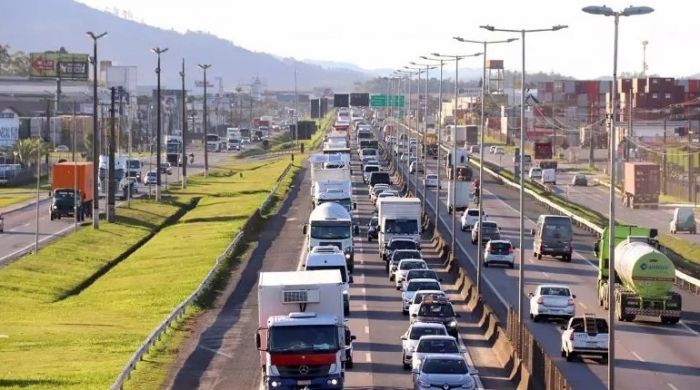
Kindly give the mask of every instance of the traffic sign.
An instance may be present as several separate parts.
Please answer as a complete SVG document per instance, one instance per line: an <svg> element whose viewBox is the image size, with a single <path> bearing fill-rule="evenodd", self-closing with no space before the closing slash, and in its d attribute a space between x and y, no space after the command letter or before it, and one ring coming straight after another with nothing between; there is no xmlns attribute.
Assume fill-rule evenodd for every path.
<svg viewBox="0 0 700 390"><path fill-rule="evenodd" d="M404 107L405 101L405 97L400 95L399 96L395 95L388 96L386 95L372 95L370 99L370 107Z"/></svg>

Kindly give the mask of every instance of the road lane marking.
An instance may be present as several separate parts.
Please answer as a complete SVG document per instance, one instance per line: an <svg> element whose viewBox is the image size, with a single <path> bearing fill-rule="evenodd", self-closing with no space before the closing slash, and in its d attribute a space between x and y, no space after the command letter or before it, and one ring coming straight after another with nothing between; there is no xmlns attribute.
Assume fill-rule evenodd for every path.
<svg viewBox="0 0 700 390"><path fill-rule="evenodd" d="M634 351L630 351L632 355L640 361L643 362L645 362L645 360L639 355L635 352Z"/></svg>
<svg viewBox="0 0 700 390"><path fill-rule="evenodd" d="M0 338L9 338L9 335L4 334L0 334Z"/></svg>
<svg viewBox="0 0 700 390"><path fill-rule="evenodd" d="M232 359L233 357L232 355L207 347L206 347L202 345L198 345L198 348L200 348L211 352L225 357L229 359Z"/></svg>
<svg viewBox="0 0 700 390"><path fill-rule="evenodd" d="M371 363L372 361L371 357L371 353L367 352L365 355L365 359L367 363Z"/></svg>
<svg viewBox="0 0 700 390"><path fill-rule="evenodd" d="M370 333L369 326L364 326L364 330L365 334L369 334Z"/></svg>
<svg viewBox="0 0 700 390"><path fill-rule="evenodd" d="M678 322L685 328L696 336L700 337L700 333L699 333L690 327L685 323L682 321Z"/></svg>
<svg viewBox="0 0 700 390"><path fill-rule="evenodd" d="M671 383L667 383L668 387L673 390L678 390L678 388Z"/></svg>
<svg viewBox="0 0 700 390"><path fill-rule="evenodd" d="M74 228L73 223L60 230L54 233L50 233L49 235L39 239L39 245L45 241L53 238L60 235L69 230ZM33 243L6 255L0 258L0 265L6 260L15 256L16 255L26 251L34 247L35 243Z"/></svg>
<svg viewBox="0 0 700 390"><path fill-rule="evenodd" d="M542 273L546 278L550 278L550 275L546 272L542 271Z"/></svg>
<svg viewBox="0 0 700 390"><path fill-rule="evenodd" d="M368 308L367 304L363 304L362 307L365 312L366 310L367 312Z"/></svg>
<svg viewBox="0 0 700 390"><path fill-rule="evenodd" d="M366 295L366 289L364 286L361 290L363 295Z"/></svg>
<svg viewBox="0 0 700 390"><path fill-rule="evenodd" d="M582 302L578 302L578 303L582 308L587 309L587 305L586 304Z"/></svg>

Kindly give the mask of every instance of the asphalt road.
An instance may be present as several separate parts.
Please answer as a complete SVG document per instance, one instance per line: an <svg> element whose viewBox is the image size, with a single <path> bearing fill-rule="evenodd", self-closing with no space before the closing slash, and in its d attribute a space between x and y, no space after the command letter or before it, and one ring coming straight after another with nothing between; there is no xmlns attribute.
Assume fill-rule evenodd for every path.
<svg viewBox="0 0 700 390"><path fill-rule="evenodd" d="M617 387L623 389L700 389L700 344L700 297L679 290L683 297L684 310L682 323L675 326L662 325L655 321L626 323L616 323L617 350L616 363ZM606 318L608 313L598 306L596 292L596 281L597 273L592 251L593 236L576 228L574 244L575 252L572 263L566 263L550 258L537 261L531 257L531 237L525 236L525 293L532 291L540 283L562 283L571 286L577 297L577 313L595 313ZM560 331L557 325L531 322L528 317L525 323L575 388L596 389L605 388L607 380L607 366L591 361L567 363L560 355ZM502 227L502 237L509 239L518 247L518 193L509 187L485 180L483 191L484 210L488 216ZM518 287L518 268L513 270L498 268L483 268L484 294L505 324L507 306L517 307ZM457 237L460 264L474 276L475 272L476 247L469 242L468 233L457 230ZM525 199L526 233L534 225L533 220L547 212L533 200ZM448 232L451 227L450 215L446 213L445 199L447 191L443 190L441 194L441 221L443 232ZM436 171L436 160L429 160L428 174ZM428 203L434 207L434 190L429 190ZM525 310L530 306L525 295ZM442 187L447 189L447 182L443 179ZM422 181L418 189L422 191Z"/></svg>
<svg viewBox="0 0 700 390"><path fill-rule="evenodd" d="M165 387L176 389L223 389L240 388L252 389L260 386L258 351L254 348L253 336L258 326L257 311L257 278L260 271L297 270L306 255L306 242L302 238L301 227L311 212L308 190L310 183L309 171L305 169L284 202L279 213L269 220L252 248L250 259L233 272L231 280L214 309L206 313L198 320L193 332L178 358L178 363ZM412 389L411 374L402 368L400 336L408 329L409 318L401 313L400 294L388 279L383 262L379 259L377 241L366 242L365 229L356 240L354 283L351 287L351 313L349 317L349 327L357 339L354 343L354 367L346 371L346 389ZM353 155L353 199L358 205L354 214L361 226L365 226L374 208L368 198L367 186L362 183L357 156ZM427 249L424 253L432 267L438 262L437 253ZM464 313L466 307L457 304L456 309ZM513 388L501 383L498 388Z"/></svg>
<svg viewBox="0 0 700 390"><path fill-rule="evenodd" d="M34 246L36 233L36 202L20 209L4 214L4 233L0 233L0 266L32 250ZM54 239L70 233L74 227L74 219L72 218L50 221L49 214L49 199L39 202L39 241L40 247ZM189 173L195 173L203 171L203 151L195 150L195 162L189 168ZM214 166L230 156L230 153L210 153L211 166ZM148 187L141 184L138 189L141 194L148 194ZM105 211L106 199L100 198L100 209ZM177 179L178 175L174 172L168 177L171 181ZM165 184L167 175L163 175L162 183ZM147 171L148 164L145 165L143 173ZM156 189L152 189L154 194Z"/></svg>

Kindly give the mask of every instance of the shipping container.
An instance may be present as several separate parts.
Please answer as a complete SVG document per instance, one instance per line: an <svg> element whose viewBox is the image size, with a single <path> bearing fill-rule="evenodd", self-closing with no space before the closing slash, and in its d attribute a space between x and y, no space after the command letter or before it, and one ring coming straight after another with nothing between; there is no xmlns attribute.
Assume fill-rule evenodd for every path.
<svg viewBox="0 0 700 390"><path fill-rule="evenodd" d="M579 107L588 107L588 95L584 93L577 95L577 104L575 104Z"/></svg>
<svg viewBox="0 0 700 390"><path fill-rule="evenodd" d="M599 80L598 89L601 94L607 93L611 92L612 81L606 80Z"/></svg>
<svg viewBox="0 0 700 390"><path fill-rule="evenodd" d="M488 60L487 63L487 68L490 69L504 69L504 61L502 60Z"/></svg>
<svg viewBox="0 0 700 390"><path fill-rule="evenodd" d="M695 93L700 92L700 79L689 79L688 82L688 92L693 93Z"/></svg>
<svg viewBox="0 0 700 390"><path fill-rule="evenodd" d="M689 80L687 79L677 79L675 82L676 86L679 86L683 88L683 92L688 92L689 82Z"/></svg>
<svg viewBox="0 0 700 390"><path fill-rule="evenodd" d="M558 93L563 94L565 91L565 86L564 88L565 82L565 80L558 80L553 82L553 91L555 94Z"/></svg>
<svg viewBox="0 0 700 390"><path fill-rule="evenodd" d="M674 78L666 78L650 77L645 80L644 92L650 93L657 92L667 92L671 90L675 85Z"/></svg>
<svg viewBox="0 0 700 390"><path fill-rule="evenodd" d="M632 87L632 79L618 79L617 92L618 93L629 91Z"/></svg>
<svg viewBox="0 0 700 390"><path fill-rule="evenodd" d="M627 207L635 208L641 205L657 205L660 191L660 169L658 164L645 162L626 162L624 166L624 183L623 187L624 193L624 202Z"/></svg>
<svg viewBox="0 0 700 390"><path fill-rule="evenodd" d="M567 94L575 94L576 92L576 82L572 80L566 80L564 83L564 90L563 92Z"/></svg>
<svg viewBox="0 0 700 390"><path fill-rule="evenodd" d="M634 78L632 81L632 92L635 93L642 93L647 92L645 88L646 88L647 80L645 79L638 78ZM626 92L628 91L624 91L622 92Z"/></svg>

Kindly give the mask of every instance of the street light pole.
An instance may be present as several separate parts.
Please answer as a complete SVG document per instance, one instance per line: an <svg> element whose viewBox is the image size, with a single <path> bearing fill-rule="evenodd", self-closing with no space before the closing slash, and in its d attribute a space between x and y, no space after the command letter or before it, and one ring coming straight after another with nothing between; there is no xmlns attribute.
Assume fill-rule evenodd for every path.
<svg viewBox="0 0 700 390"><path fill-rule="evenodd" d="M480 117L481 131L479 145L479 196L483 193L484 183L483 179L484 143L484 135L486 131L485 120L485 102L486 80L487 54L487 48L489 44L500 43L509 43L518 39L514 38L500 41L476 41L468 40L458 37L453 38L461 42L477 43L483 45L483 62L482 77L481 100L481 108ZM477 251L476 280L476 292L478 296L481 292L481 269L483 261L483 251ZM479 200L478 209L479 211L478 220L479 227L482 223L483 207L483 202ZM478 239L481 243L481 228L478 232Z"/></svg>
<svg viewBox="0 0 700 390"><path fill-rule="evenodd" d="M569 27L564 25L558 25L545 29L533 29L529 30L523 29L496 29L495 27L486 25L480 27L489 31L494 31L514 33L521 33L522 56L521 93L520 122L520 147L518 160L519 192L519 266L518 319L518 353L522 357L524 345L522 335L524 316L523 305L524 283L524 188L524 183L523 179L524 173L524 152L525 128L524 124L525 108L525 39L526 33L552 31L556 31Z"/></svg>
<svg viewBox="0 0 700 390"><path fill-rule="evenodd" d="M98 140L99 135L98 130L98 116L97 112L98 104L98 96L97 92L98 78L98 71L97 40L107 35L107 31L97 35L90 31L89 31L85 34L93 40L93 56L92 60L93 66L93 133L92 144L93 176L93 190L95 194L93 197L92 208L93 229L99 229L99 203L98 184L99 167L98 164L99 157Z"/></svg>
<svg viewBox="0 0 700 390"><path fill-rule="evenodd" d="M185 78L185 60L183 57L182 62L182 68L180 74L181 78L182 112L182 139L181 148L182 170L182 180L181 184L183 189L185 189L187 185L187 154L186 156L187 126L188 122L187 120Z"/></svg>
<svg viewBox="0 0 700 390"><path fill-rule="evenodd" d="M161 142L161 119L161 108L162 104L161 99L161 54L167 52L167 48L162 49L158 47L150 50L157 55L157 65L156 69L157 79L157 113L156 146L156 202L160 202L161 198Z"/></svg>
<svg viewBox="0 0 700 390"><path fill-rule="evenodd" d="M211 67L211 64L197 64L203 70L204 86L203 109L203 124L202 137L204 149L204 176L208 178L208 159L207 136L207 121L208 117L207 112L207 69Z"/></svg>
<svg viewBox="0 0 700 390"><path fill-rule="evenodd" d="M611 96L611 107L609 119L610 145L609 143L610 163L609 215L608 236L608 299L609 315L608 387L611 390L615 390L615 323L616 319L615 297L615 224L615 200L616 166L616 131L615 124L617 104L617 68L618 46L618 29L620 16L644 15L653 12L653 8L644 6L638 7L631 6L617 12L606 6L590 6L582 8L582 11L593 15L614 16L613 81Z"/></svg>

